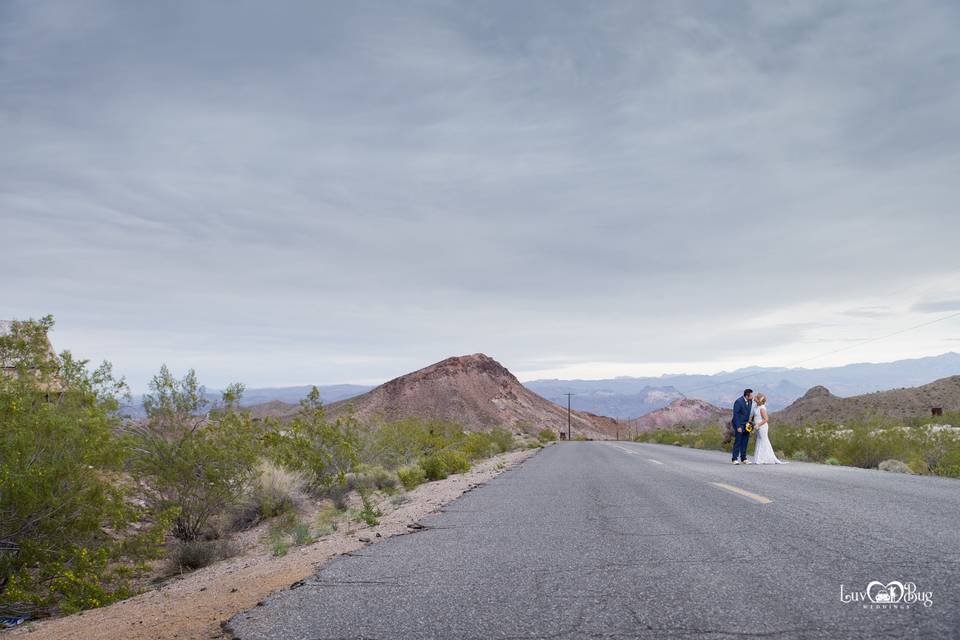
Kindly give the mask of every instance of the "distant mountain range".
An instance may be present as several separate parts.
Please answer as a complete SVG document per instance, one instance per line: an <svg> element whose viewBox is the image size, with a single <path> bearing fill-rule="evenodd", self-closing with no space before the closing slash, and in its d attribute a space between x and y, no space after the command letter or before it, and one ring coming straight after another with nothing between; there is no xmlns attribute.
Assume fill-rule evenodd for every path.
<svg viewBox="0 0 960 640"><path fill-rule="evenodd" d="M679 374L656 377L623 377L601 380L537 380L526 382L525 386L552 401L566 406L566 393L573 393L571 405L575 408L620 419L638 417L665 406L680 397L700 399L723 408L729 407L747 386L767 394L769 407L773 410L783 409L814 386L824 386L840 397L852 396L896 388L919 386L944 377L960 374L960 354L951 352L938 356L904 360L888 363L866 363L818 369L753 367L710 375Z"/></svg>
<svg viewBox="0 0 960 640"><path fill-rule="evenodd" d="M783 409L802 396L812 387L821 386L829 388L835 396L845 397L904 387L915 387L960 373L960 354L951 352L938 356L904 360L887 363L866 363L818 369L753 367L711 375L675 374L653 377L623 377L601 380L536 380L523 383L524 387L562 407L566 406L566 393L572 393L571 406L576 410L623 420L644 416L681 398L699 399L725 409L748 387L766 393L771 411ZM242 403L246 406L262 405L271 401L294 405L307 395L311 386L246 389ZM372 391L373 386L342 384L319 386L321 398L327 405ZM142 416L142 396L137 396L126 411L135 417ZM209 392L211 399L219 398L219 392Z"/></svg>

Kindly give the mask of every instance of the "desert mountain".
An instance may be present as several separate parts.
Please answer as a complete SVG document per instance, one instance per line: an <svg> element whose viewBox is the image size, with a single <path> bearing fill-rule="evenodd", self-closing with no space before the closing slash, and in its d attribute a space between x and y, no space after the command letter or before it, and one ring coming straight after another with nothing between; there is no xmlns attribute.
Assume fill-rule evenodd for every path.
<svg viewBox="0 0 960 640"><path fill-rule="evenodd" d="M350 410L362 422L382 419L393 420L411 416L455 421L472 430L482 430L498 426L535 433L544 428L567 431L567 409L557 405L525 388L513 374L495 360L481 353L450 358L387 382L362 395L329 405L328 409L333 415ZM572 414L572 434L596 438L612 437L618 428L615 420L574 410Z"/></svg>
<svg viewBox="0 0 960 640"><path fill-rule="evenodd" d="M676 399L667 406L653 411L643 416L631 420L626 423L629 428L636 431L648 431L673 427L681 424L688 425L698 425L729 420L731 416L731 410L726 410L699 399Z"/></svg>
<svg viewBox="0 0 960 640"><path fill-rule="evenodd" d="M823 386L815 386L784 410L775 413L770 419L792 424L822 421L842 422L866 415L875 414L901 418L930 416L931 407L940 407L945 411L960 411L960 376L951 376L922 386L884 391L844 398L836 396Z"/></svg>

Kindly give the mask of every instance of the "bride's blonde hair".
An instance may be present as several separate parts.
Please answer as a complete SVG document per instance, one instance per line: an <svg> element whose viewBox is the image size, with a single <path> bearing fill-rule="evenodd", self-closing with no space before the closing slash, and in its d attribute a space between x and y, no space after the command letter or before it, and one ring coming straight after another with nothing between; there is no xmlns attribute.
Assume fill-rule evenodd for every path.
<svg viewBox="0 0 960 640"><path fill-rule="evenodd" d="M762 393L758 393L756 398L756 402L758 406L762 406L765 404L766 400L766 396Z"/></svg>

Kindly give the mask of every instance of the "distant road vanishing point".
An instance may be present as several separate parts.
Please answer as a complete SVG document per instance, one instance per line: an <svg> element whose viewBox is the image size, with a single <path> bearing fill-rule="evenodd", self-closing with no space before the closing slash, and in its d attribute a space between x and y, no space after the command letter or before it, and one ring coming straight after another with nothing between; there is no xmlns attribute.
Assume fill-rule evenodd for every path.
<svg viewBox="0 0 960 640"><path fill-rule="evenodd" d="M225 629L240 640L355 638L729 638L740 636L771 638L958 638L960 626L960 481L804 463L770 467L733 467L724 453L621 442L572 442L553 445L423 521L426 529L369 546L359 553L334 560L301 585L268 598L263 605L231 618Z"/></svg>

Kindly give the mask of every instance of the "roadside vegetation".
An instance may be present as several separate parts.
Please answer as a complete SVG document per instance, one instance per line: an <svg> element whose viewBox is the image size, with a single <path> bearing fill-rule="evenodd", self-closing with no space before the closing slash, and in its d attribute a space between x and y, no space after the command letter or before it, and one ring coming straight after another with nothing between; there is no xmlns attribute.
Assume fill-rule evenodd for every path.
<svg viewBox="0 0 960 640"><path fill-rule="evenodd" d="M913 418L902 420L879 416L870 416L843 424L823 423L800 426L776 424L770 436L780 458L789 460L817 462L866 468L878 468L916 474L960 477L960 419L960 413L936 418L936 424L930 419ZM724 444L721 426L682 427L639 434L634 440L704 449L730 450L730 444ZM751 451L755 441L751 438Z"/></svg>
<svg viewBox="0 0 960 640"><path fill-rule="evenodd" d="M315 388L303 401L297 414L288 420L256 420L240 407L243 385L231 385L214 404L192 370L179 379L162 366L144 399L145 419L133 421L119 411L128 390L105 363L95 368L68 353L52 354L46 335L54 323L51 317L36 321L15 322L9 335L0 336L0 581L0 616L37 618L103 606L136 593L152 581L197 569L240 552L239 535L250 530L277 557L348 525L377 525L385 507L405 503L404 493L426 482L465 472L474 462L522 446L510 431L498 428L482 433L466 432L456 423L411 419L363 426L350 416L328 417Z"/></svg>

